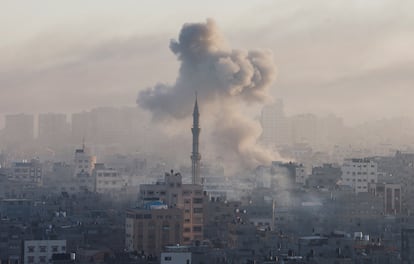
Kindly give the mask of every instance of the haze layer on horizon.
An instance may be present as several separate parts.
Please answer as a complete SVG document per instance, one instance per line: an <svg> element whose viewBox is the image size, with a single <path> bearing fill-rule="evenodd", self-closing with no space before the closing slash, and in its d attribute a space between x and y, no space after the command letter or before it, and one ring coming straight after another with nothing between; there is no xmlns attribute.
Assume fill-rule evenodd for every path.
<svg viewBox="0 0 414 264"><path fill-rule="evenodd" d="M0 116L9 113L74 112L99 106L115 106L134 105L137 92L159 82L172 83L177 75L178 63L168 47L170 39L175 38L184 23L205 21L209 16L215 20L233 47L246 49L267 48L273 51L278 71L278 77L270 92L274 97L284 99L287 113L292 114L305 112L320 113L332 113L344 117L347 123L361 122L368 119L397 116L413 117L414 109L411 99L414 95L413 85L414 53L414 18L410 13L414 8L414 2L385 0L375 1L342 0L332 1L279 0L275 1L211 1L203 3L191 1L124 1L120 2L96 0L59 2L48 0L32 2L1 1L0 15L3 21L0 25L3 40L0 44Z"/></svg>

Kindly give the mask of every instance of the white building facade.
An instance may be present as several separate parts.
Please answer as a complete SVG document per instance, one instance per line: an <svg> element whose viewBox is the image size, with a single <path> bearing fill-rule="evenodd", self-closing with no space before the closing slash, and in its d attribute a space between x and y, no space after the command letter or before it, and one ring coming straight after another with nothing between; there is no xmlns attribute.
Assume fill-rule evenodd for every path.
<svg viewBox="0 0 414 264"><path fill-rule="evenodd" d="M119 191L124 187L125 187L125 183L124 178L122 178L118 171L112 168L107 168L101 163L97 163L93 172L93 177L95 180L95 192L100 193L109 193Z"/></svg>
<svg viewBox="0 0 414 264"><path fill-rule="evenodd" d="M24 243L24 257L23 264L38 263L51 263L51 261L53 254L59 254L66 253L66 240L25 240Z"/></svg>
<svg viewBox="0 0 414 264"><path fill-rule="evenodd" d="M161 255L161 264L191 264L191 260L192 260L190 252L163 252Z"/></svg>
<svg viewBox="0 0 414 264"><path fill-rule="evenodd" d="M368 192L368 185L371 183L377 183L378 179L378 167L377 163L370 159L364 158L363 159L357 158L359 159L353 158L355 159L345 159L343 164L341 168L342 172L342 185L346 185L352 187L356 193L363 192Z"/></svg>

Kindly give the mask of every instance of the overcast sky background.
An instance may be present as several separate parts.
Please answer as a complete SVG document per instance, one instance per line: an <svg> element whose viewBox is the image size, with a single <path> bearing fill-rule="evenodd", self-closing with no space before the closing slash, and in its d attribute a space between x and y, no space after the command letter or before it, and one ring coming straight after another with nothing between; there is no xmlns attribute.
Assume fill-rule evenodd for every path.
<svg viewBox="0 0 414 264"><path fill-rule="evenodd" d="M160 82L173 83L177 75L178 63L168 47L170 39L176 38L183 24L187 22L203 22L208 16L215 20L232 47L246 49L267 48L273 51L278 71L278 77L272 88L273 97L284 99L287 114L310 112L321 114L332 113L344 117L346 123L353 124L370 119L398 116L414 117L414 1L404 0L288 0L256 1L228 0L202 2L187 0L163 1L159 0L143 1L76 0L68 1L45 0L33 1L0 0L0 92L0 116L9 113L75 112L99 106L115 106L134 105L138 91Z"/></svg>

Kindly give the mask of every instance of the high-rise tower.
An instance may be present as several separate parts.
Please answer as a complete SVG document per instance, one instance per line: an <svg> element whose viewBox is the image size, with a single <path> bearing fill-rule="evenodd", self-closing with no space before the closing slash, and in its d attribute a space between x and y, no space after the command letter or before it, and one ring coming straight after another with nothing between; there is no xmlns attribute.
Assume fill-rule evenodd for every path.
<svg viewBox="0 0 414 264"><path fill-rule="evenodd" d="M197 99L197 95L196 93L195 103L193 113L193 124L192 133L193 137L192 152L191 158L192 162L192 183L195 184L201 184L200 173L200 164L201 156L199 152L199 136L201 129L199 126L199 113Z"/></svg>

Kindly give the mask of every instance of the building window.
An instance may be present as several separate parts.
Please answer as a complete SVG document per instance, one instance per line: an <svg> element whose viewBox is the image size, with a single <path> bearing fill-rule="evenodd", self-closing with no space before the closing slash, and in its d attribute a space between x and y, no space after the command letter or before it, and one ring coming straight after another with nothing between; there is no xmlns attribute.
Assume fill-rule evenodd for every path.
<svg viewBox="0 0 414 264"><path fill-rule="evenodd" d="M193 213L202 213L203 212L203 208L193 208Z"/></svg>
<svg viewBox="0 0 414 264"><path fill-rule="evenodd" d="M202 232L202 227L200 226L194 226L193 228L193 232Z"/></svg>
<svg viewBox="0 0 414 264"><path fill-rule="evenodd" d="M34 256L28 256L28 263L34 263Z"/></svg>
<svg viewBox="0 0 414 264"><path fill-rule="evenodd" d="M33 251L34 253L34 248L36 247L32 246L28 246L28 252L32 253Z"/></svg>
<svg viewBox="0 0 414 264"><path fill-rule="evenodd" d="M46 263L46 256L40 256L39 258L39 262L42 263Z"/></svg>
<svg viewBox="0 0 414 264"><path fill-rule="evenodd" d="M57 252L58 250L58 246L52 246L52 252Z"/></svg>
<svg viewBox="0 0 414 264"><path fill-rule="evenodd" d="M39 251L42 252L46 252L46 246L39 246Z"/></svg>
<svg viewBox="0 0 414 264"><path fill-rule="evenodd" d="M171 261L172 259L172 257L171 256L167 256L163 259L166 261Z"/></svg>
<svg viewBox="0 0 414 264"><path fill-rule="evenodd" d="M198 204L204 203L203 202L203 198L194 198L193 201L193 203Z"/></svg>

